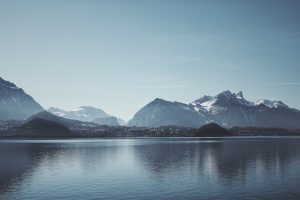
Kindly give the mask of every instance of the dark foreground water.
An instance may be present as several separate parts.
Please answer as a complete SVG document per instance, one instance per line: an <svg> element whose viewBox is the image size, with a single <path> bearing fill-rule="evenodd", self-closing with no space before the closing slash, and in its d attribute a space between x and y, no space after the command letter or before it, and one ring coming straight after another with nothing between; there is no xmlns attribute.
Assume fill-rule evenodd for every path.
<svg viewBox="0 0 300 200"><path fill-rule="evenodd" d="M171 138L151 138L149 139L112 139L90 140L63 140L47 141L43 140L27 141L14 140L6 141L0 141L0 199L65 199L152 199L280 199L300 199L300 138L245 138L241 139L225 138L221 139Z"/></svg>

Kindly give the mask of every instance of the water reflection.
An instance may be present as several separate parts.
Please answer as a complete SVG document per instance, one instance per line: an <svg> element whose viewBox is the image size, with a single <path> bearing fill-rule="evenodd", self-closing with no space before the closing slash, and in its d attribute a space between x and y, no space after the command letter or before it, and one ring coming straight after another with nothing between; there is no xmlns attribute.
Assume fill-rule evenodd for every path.
<svg viewBox="0 0 300 200"><path fill-rule="evenodd" d="M46 149L40 148L34 145L24 145L0 144L0 192L4 192L9 189L10 186L13 186L21 182L27 177L31 175L34 167L38 165L43 156L47 155L51 152Z"/></svg>
<svg viewBox="0 0 300 200"><path fill-rule="evenodd" d="M17 198L26 199L34 198L38 199L42 197L47 199L63 197L67 199L79 198L130 198L134 199L173 198L197 199L202 198L244 198L247 193L247 198L256 197L262 197L266 199L283 198L299 198L300 194L300 139L230 139L205 141L194 139L143 139L83 141L47 142L0 142L0 199L13 199Z"/></svg>

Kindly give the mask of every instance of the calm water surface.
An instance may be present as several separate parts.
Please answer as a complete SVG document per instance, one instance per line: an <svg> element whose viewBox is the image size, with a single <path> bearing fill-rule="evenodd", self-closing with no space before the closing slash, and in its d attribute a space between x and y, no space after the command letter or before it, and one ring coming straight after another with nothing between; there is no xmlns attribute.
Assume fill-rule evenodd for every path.
<svg viewBox="0 0 300 200"><path fill-rule="evenodd" d="M97 199L219 199L300 199L300 138L221 138L217 139L177 138L121 139L77 140L28 140L24 141L18 140L0 140L0 199Z"/></svg>

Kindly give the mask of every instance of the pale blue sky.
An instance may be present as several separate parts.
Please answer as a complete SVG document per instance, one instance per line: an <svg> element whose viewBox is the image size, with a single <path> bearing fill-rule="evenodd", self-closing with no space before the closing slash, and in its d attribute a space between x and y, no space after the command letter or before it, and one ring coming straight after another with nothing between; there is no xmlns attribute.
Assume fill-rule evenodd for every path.
<svg viewBox="0 0 300 200"><path fill-rule="evenodd" d="M0 76L15 83L29 93L45 108L52 106L67 109L72 109L82 105L89 105L101 108L109 113L129 120L137 110L156 97L186 102L190 102L206 94L213 95L227 89L234 92L243 91L245 97L251 100L262 98L281 100L293 107L300 108L300 1L269 1L265 0L251 1L224 1L219 0L211 1L142 0L73 1L54 0L30 1L0 0Z"/></svg>

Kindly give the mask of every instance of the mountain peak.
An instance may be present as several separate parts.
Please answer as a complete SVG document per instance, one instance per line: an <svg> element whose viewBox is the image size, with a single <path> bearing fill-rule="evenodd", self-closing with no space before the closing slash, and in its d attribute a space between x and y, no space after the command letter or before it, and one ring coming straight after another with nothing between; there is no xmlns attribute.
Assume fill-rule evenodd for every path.
<svg viewBox="0 0 300 200"><path fill-rule="evenodd" d="M166 103L170 102L160 98L157 98L155 99L148 104L152 104L150 105L156 104Z"/></svg>
<svg viewBox="0 0 300 200"><path fill-rule="evenodd" d="M159 98L155 98L154 101L166 101L163 99Z"/></svg>
<svg viewBox="0 0 300 200"><path fill-rule="evenodd" d="M43 108L29 95L24 92L21 88L17 87L14 83L7 81L2 78L0 78L0 119L4 120L8 120L13 119L22 120L34 114L43 110Z"/></svg>
<svg viewBox="0 0 300 200"><path fill-rule="evenodd" d="M225 90L227 91L224 91L218 94L216 97L223 97L228 99L236 97L236 95L230 91L229 90Z"/></svg>
<svg viewBox="0 0 300 200"><path fill-rule="evenodd" d="M82 106L78 107L81 109L85 109L98 110L102 110L100 109L95 107L89 106Z"/></svg>
<svg viewBox="0 0 300 200"><path fill-rule="evenodd" d="M201 104L201 103L209 101L213 99L213 97L212 96L204 95L204 96L200 98L193 102L192 101L193 106L195 104Z"/></svg>
<svg viewBox="0 0 300 200"><path fill-rule="evenodd" d="M165 99L156 98L138 111L134 116L128 123L129 126L153 127L167 126L172 125L183 127L198 127L204 123L204 116L195 111L191 105L183 103L164 100Z"/></svg>
<svg viewBox="0 0 300 200"><path fill-rule="evenodd" d="M236 97L240 99L244 99L242 91L239 91L236 95Z"/></svg>
<svg viewBox="0 0 300 200"><path fill-rule="evenodd" d="M1 87L6 87L12 89L21 89L17 87L14 83L7 81L0 77L0 87L3 86Z"/></svg>
<svg viewBox="0 0 300 200"><path fill-rule="evenodd" d="M40 112L39 112L33 115L26 119L26 121L28 121L35 118L52 117L50 118L55 117L55 115L47 111L42 111Z"/></svg>
<svg viewBox="0 0 300 200"><path fill-rule="evenodd" d="M244 97L242 91L240 91L236 94L228 90L224 91L217 95L217 97L224 97L229 99L234 98L240 99L244 99Z"/></svg>

